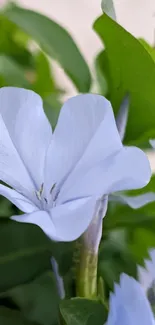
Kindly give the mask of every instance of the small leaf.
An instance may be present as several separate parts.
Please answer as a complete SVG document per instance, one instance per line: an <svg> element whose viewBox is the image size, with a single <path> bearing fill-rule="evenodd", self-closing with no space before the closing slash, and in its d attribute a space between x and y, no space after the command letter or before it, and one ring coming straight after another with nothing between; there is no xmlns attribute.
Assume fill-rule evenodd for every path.
<svg viewBox="0 0 155 325"><path fill-rule="evenodd" d="M116 20L116 15L114 7L113 0L102 0L101 5L102 11L104 12L113 19Z"/></svg>
<svg viewBox="0 0 155 325"><path fill-rule="evenodd" d="M10 21L14 23L34 39L48 55L59 62L59 63L74 83L77 88L80 92L88 92L90 88L91 80L90 73L87 65L75 43L67 31L55 22L43 15L33 11L21 8L15 5L13 5L3 10L3 16L7 18Z"/></svg>
<svg viewBox="0 0 155 325"><path fill-rule="evenodd" d="M34 225L17 223L17 222L9 220L4 220L0 219L0 292L4 291L12 287L30 280L40 273L48 269L51 269L50 258L52 254L52 249L50 240L46 237L40 228Z"/></svg>
<svg viewBox="0 0 155 325"><path fill-rule="evenodd" d="M155 93L154 89L155 81L155 63L151 56L140 42L108 16L105 14L95 21L94 28L104 43L108 68L109 68L110 79L109 87L110 99L116 115L119 109L123 97L128 93L130 97L131 103L130 101L129 115L126 132L125 139L124 138L125 143L134 143L145 134L145 141L149 140L148 136L155 137Z"/></svg>
<svg viewBox="0 0 155 325"><path fill-rule="evenodd" d="M28 320L43 325L54 325L58 323L59 309L59 299L56 286L54 277L51 271L38 277L33 281L27 284L20 285L0 295L0 298L9 298L22 313L23 316Z"/></svg>
<svg viewBox="0 0 155 325"><path fill-rule="evenodd" d="M74 299L62 301L60 305L60 310L64 319L67 324L68 325L94 325L92 324L99 325L103 325L106 319L107 313L104 306L100 303L96 301L89 300L81 298L74 298Z"/></svg>

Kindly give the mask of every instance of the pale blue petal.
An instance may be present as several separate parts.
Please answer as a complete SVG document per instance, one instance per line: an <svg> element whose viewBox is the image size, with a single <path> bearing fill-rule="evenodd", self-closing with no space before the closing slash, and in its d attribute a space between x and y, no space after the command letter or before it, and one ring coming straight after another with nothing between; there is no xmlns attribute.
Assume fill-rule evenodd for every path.
<svg viewBox="0 0 155 325"><path fill-rule="evenodd" d="M18 153L35 185L36 189L39 190L43 182L44 166L45 155L50 142L52 137L52 132L51 127L44 113L42 101L39 95L29 90L11 87L5 87L0 89L0 113L12 142ZM1 141L1 145L5 147L5 140L2 136ZM12 172L14 175L13 164L12 166ZM18 170L18 167L15 168Z"/></svg>
<svg viewBox="0 0 155 325"><path fill-rule="evenodd" d="M96 198L85 198L81 199L75 200L74 201L66 203L62 205L56 206L55 208L51 209L51 215L56 231L56 240L59 241L72 241L76 239L82 235L88 227L92 220L96 212L98 205L98 201L97 203Z"/></svg>
<svg viewBox="0 0 155 325"><path fill-rule="evenodd" d="M16 191L1 184L0 185L0 195L4 196L5 197L15 205L22 211L26 213L31 213L39 209L27 198L17 192Z"/></svg>
<svg viewBox="0 0 155 325"><path fill-rule="evenodd" d="M150 139L149 142L154 149L155 149L155 139Z"/></svg>
<svg viewBox="0 0 155 325"><path fill-rule="evenodd" d="M119 110L118 115L117 113L116 123L121 140L123 141L125 134L127 124L129 109L129 98L127 95L122 102L122 103Z"/></svg>
<svg viewBox="0 0 155 325"><path fill-rule="evenodd" d="M143 288L144 291L147 295L147 292L150 287L152 283L155 279L155 270L151 261L147 260L146 262L145 260L145 268L140 266L137 267L138 274L138 278L139 282Z"/></svg>
<svg viewBox="0 0 155 325"><path fill-rule="evenodd" d="M45 233L50 239L57 241L71 241L76 239L86 230L90 223L93 217L96 210L96 198L93 199L87 198L81 199L75 201L69 202L63 205L54 207L49 213L45 211L40 211L29 214L25 214L21 216L13 216L12 219L21 222L30 223L38 225Z"/></svg>
<svg viewBox="0 0 155 325"><path fill-rule="evenodd" d="M139 325L137 324L144 325L154 325L155 323L154 317L151 308L144 292L142 288L138 282L134 279L124 274L121 277L120 286L115 286L115 292L110 298L110 306L108 320L106 325Z"/></svg>
<svg viewBox="0 0 155 325"><path fill-rule="evenodd" d="M32 197L35 189L34 186L33 182L24 164L15 147L13 143L6 127L2 118L0 114L0 180L1 180L18 191L23 194L25 194L30 198Z"/></svg>
<svg viewBox="0 0 155 325"><path fill-rule="evenodd" d="M59 200L69 200L70 198L95 195L101 196L115 192L125 190L140 188L145 186L149 182L151 175L151 171L149 162L147 157L144 152L139 149L135 147L124 147L118 154L112 155L106 159L101 160L98 164L90 168L89 159L87 164L80 164L79 168L76 169L69 178L68 182L65 183L59 196Z"/></svg>
<svg viewBox="0 0 155 325"><path fill-rule="evenodd" d="M152 287L152 285L155 281L155 249L151 249L149 250L150 260L145 258L145 268L140 266L138 266L138 275L139 281L144 289L144 290L147 294L148 289Z"/></svg>
<svg viewBox="0 0 155 325"><path fill-rule="evenodd" d="M70 172L74 169L78 162L83 165L86 169L91 168L102 159L113 153L119 151L122 146L116 125L111 105L103 96L88 94L86 95L79 95L68 100L62 108L59 118L48 153L46 161L46 176L47 188L50 189L54 183L64 182Z"/></svg>
<svg viewBox="0 0 155 325"><path fill-rule="evenodd" d="M92 221L86 231L84 232L83 237L84 247L86 247L90 250L96 254L98 254L98 250L102 235L102 223L107 211L108 201L108 196L103 199L99 201L99 204L98 209Z"/></svg>
<svg viewBox="0 0 155 325"><path fill-rule="evenodd" d="M137 209L150 203L155 201L155 193L151 192L150 192L143 194L134 196L130 196L126 195L120 193L109 196L109 200L112 201L119 202L127 205L134 209Z"/></svg>
<svg viewBox="0 0 155 325"><path fill-rule="evenodd" d="M150 257L154 267L154 275L155 273L155 249L150 249L149 252Z"/></svg>

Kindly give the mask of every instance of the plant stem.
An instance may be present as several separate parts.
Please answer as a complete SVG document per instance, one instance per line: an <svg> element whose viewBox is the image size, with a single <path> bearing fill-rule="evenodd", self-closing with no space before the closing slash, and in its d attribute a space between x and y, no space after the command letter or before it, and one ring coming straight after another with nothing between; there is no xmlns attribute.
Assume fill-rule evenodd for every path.
<svg viewBox="0 0 155 325"><path fill-rule="evenodd" d="M98 256L92 252L86 250L82 247L80 254L80 262L77 274L77 296L84 297L90 299L95 299L97 296L97 268Z"/></svg>
<svg viewBox="0 0 155 325"><path fill-rule="evenodd" d="M80 251L79 258L79 262L77 268L77 277L76 281L77 289L77 296L84 297L90 299L97 299L97 277L98 255L98 251L100 242L102 235L102 220L107 210L108 196L105 196L101 199L100 199L96 207L96 210L94 214L94 218L88 228L85 232L80 239L80 243L79 247Z"/></svg>

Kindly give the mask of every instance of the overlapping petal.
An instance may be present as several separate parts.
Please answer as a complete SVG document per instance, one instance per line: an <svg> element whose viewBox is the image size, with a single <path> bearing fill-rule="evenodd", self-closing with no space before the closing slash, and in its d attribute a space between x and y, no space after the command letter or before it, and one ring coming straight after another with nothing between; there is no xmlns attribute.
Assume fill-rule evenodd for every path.
<svg viewBox="0 0 155 325"><path fill-rule="evenodd" d="M133 189L140 188L144 186L149 182L151 175L151 171L148 159L147 158L143 151L135 147L123 147L118 153L111 155L106 159L100 160L98 164L92 166L94 167L89 168L89 160L87 164L81 163L69 178L68 182L64 183L63 191L61 199L67 200L71 197L82 196L88 196L96 194L96 195L101 196L105 194L109 194L117 191Z"/></svg>
<svg viewBox="0 0 155 325"><path fill-rule="evenodd" d="M68 180L67 182L68 186L75 181L73 176L70 180L69 174L75 169L77 169L82 165L84 169L92 168L97 163L111 154L119 151L122 147L121 141L119 136L110 102L100 95L87 94L85 95L79 95L68 100L62 108L56 128L54 132L52 141L48 151L46 162L46 168L45 170L46 174L45 181L48 191L54 183L63 183L68 176ZM73 171L72 175L75 175Z"/></svg>
<svg viewBox="0 0 155 325"><path fill-rule="evenodd" d="M21 222L32 223L38 225L45 233L48 237L54 240L59 241L71 241L77 239L87 228L93 218L94 214L96 210L97 204L96 198L82 198L84 199L75 200L71 202L65 203L67 204L57 206L53 208L48 212L44 211L40 211L29 214L25 214L21 216L15 216L11 219Z"/></svg>
<svg viewBox="0 0 155 325"><path fill-rule="evenodd" d="M31 213L38 210L38 207L30 200L21 194L14 190L8 187L1 184L0 185L0 194L5 197L10 201L22 211L26 213Z"/></svg>
<svg viewBox="0 0 155 325"><path fill-rule="evenodd" d="M155 193L151 192L150 192L139 195L133 196L127 195L120 193L113 194L109 196L109 200L112 201L119 202L127 205L134 209L137 209L141 207L154 201L155 201Z"/></svg>

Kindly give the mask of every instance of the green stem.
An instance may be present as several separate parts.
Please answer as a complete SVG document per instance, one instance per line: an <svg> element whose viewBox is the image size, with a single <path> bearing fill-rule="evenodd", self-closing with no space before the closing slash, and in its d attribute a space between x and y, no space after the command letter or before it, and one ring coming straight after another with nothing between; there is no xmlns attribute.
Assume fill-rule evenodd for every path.
<svg viewBox="0 0 155 325"><path fill-rule="evenodd" d="M84 297L90 299L96 299L97 297L97 271L98 255L96 254L92 251L85 248L84 245L81 245L80 254L80 262L78 266L77 273L77 296L82 297Z"/></svg>

